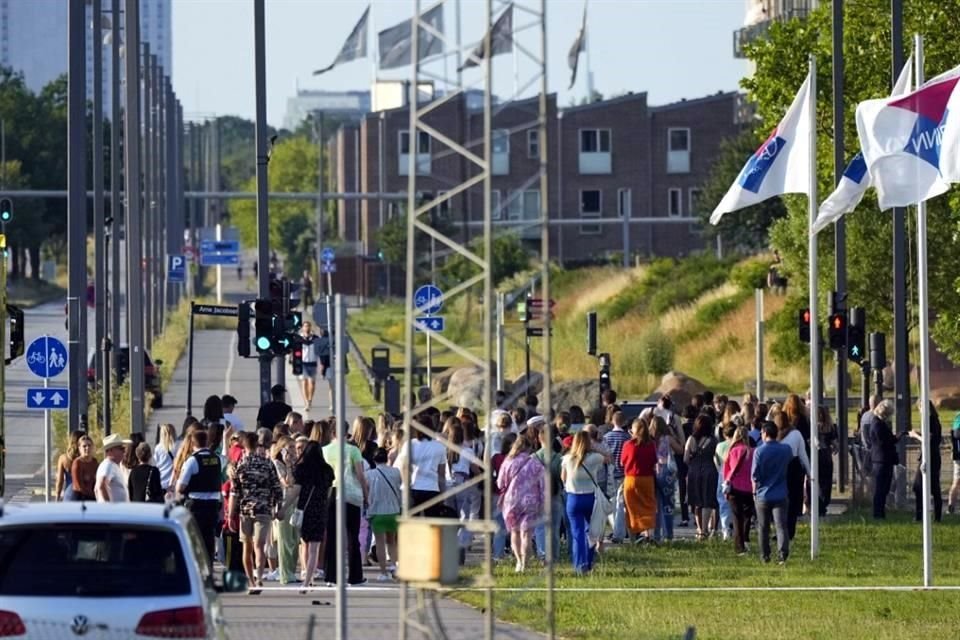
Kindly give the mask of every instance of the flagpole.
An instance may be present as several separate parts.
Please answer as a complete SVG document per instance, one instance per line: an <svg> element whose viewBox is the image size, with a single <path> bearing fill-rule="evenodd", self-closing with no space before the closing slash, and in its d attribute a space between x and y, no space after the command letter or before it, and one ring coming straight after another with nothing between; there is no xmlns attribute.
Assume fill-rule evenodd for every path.
<svg viewBox="0 0 960 640"><path fill-rule="evenodd" d="M923 572L923 587L932 587L932 535L930 515L931 482L930 473L931 464L930 453L930 396L929 373L929 335L927 253L927 206L925 200L917 204L917 245L919 308L920 352L920 387L922 514ZM918 87L924 83L924 61L923 38L918 33L914 36L915 58L915 80Z"/></svg>
<svg viewBox="0 0 960 640"><path fill-rule="evenodd" d="M810 387L811 391L810 410L810 518L811 527L810 550L811 559L816 559L819 553L819 495L818 450L819 446L818 423L820 400L820 325L818 307L818 259L817 234L811 233L818 210L816 160L817 156L816 105L817 84L816 79L816 58L812 54L809 59L809 72L810 82L808 98L809 136L810 153L809 158L809 194L808 201L809 217L808 240L809 262L809 304L811 321L810 342Z"/></svg>
<svg viewBox="0 0 960 640"><path fill-rule="evenodd" d="M371 109L373 109L374 99L374 94L376 90L379 53L377 32L375 26L374 16L375 12L374 8L375 4L374 0L371 0L369 7L369 15L367 27L367 36L370 50L371 78Z"/></svg>
<svg viewBox="0 0 960 640"><path fill-rule="evenodd" d="M585 43L584 44L584 51L586 67L587 95L587 104L592 104L594 92L592 73L590 61L590 34L586 27L586 20L588 4L589 0L585 0L584 5L584 15L583 26Z"/></svg>

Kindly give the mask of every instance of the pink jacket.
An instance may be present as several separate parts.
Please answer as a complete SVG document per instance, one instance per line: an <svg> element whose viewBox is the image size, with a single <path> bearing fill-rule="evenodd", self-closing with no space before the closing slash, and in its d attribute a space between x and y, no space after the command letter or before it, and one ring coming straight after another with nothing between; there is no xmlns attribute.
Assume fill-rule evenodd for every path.
<svg viewBox="0 0 960 640"><path fill-rule="evenodd" d="M723 479L730 484L732 488L743 492L752 493L751 473L753 454L753 449L744 443L738 443L729 450L723 466Z"/></svg>

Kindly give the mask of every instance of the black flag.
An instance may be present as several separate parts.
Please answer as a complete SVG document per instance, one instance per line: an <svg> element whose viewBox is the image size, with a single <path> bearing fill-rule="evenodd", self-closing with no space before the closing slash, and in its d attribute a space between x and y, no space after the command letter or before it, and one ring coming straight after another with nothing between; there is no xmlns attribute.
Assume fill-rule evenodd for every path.
<svg viewBox="0 0 960 640"><path fill-rule="evenodd" d="M572 89L576 80L579 57L580 53L584 50L586 43L586 28L587 6L585 1L581 28L568 54L568 64L571 70L571 78L569 88Z"/></svg>
<svg viewBox="0 0 960 640"><path fill-rule="evenodd" d="M401 67L411 64L412 34L411 24L413 20L407 20L378 33L378 39L380 55L379 69L389 69ZM418 30L418 59L422 60L429 56L442 53L444 49L443 40L422 27ZM430 25L437 32L443 35L443 4L441 3L421 15L421 21Z"/></svg>
<svg viewBox="0 0 960 640"><path fill-rule="evenodd" d="M511 2L491 28L491 56L512 52L513 48L513 5ZM484 45L482 41L460 66L459 70L477 66L484 58Z"/></svg>
<svg viewBox="0 0 960 640"><path fill-rule="evenodd" d="M340 63L348 62L357 59L366 57L367 53L367 48L368 30L367 26L370 7L368 6L346 40L334 62L327 67L314 71L312 75L320 75L330 70Z"/></svg>

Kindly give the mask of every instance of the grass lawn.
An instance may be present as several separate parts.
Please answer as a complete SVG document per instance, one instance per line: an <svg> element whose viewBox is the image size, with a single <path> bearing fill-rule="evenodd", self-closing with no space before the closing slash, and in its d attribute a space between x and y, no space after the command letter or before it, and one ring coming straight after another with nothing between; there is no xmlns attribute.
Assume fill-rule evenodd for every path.
<svg viewBox="0 0 960 640"><path fill-rule="evenodd" d="M557 588L620 589L734 587L762 589L758 591L703 592L587 591L557 592L555 598L557 635L568 638L678 638L689 625L697 628L697 638L746 639L787 638L900 638L919 633L926 638L956 638L959 621L955 592L810 591L806 592L762 591L774 587L863 586L920 586L922 579L920 528L905 514L895 514L882 525L855 513L827 520L821 530L821 556L816 562L809 559L809 529L800 527L787 566L760 563L754 534L751 555L737 558L730 543L681 541L659 547L617 547L603 554L592 575L580 578L573 575L566 557L556 575ZM514 574L510 562L496 567L496 586L527 590L496 593L496 617L545 631L544 593L530 590L545 586L542 576ZM934 527L934 585L960 585L960 558L955 545L960 529L960 520L952 518ZM454 592L454 597L482 607L482 592Z"/></svg>

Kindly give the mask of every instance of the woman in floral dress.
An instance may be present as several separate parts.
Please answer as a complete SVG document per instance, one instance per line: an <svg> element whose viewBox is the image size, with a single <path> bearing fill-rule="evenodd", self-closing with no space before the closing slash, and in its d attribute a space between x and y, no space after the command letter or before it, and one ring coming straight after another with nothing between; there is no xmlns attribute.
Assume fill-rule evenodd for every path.
<svg viewBox="0 0 960 640"><path fill-rule="evenodd" d="M511 547L517 561L515 572L521 572L525 570L532 534L542 514L544 487L544 469L542 464L532 455L533 451L527 439L522 437L517 439L502 465L498 474L498 484L500 505L506 529L510 533Z"/></svg>

